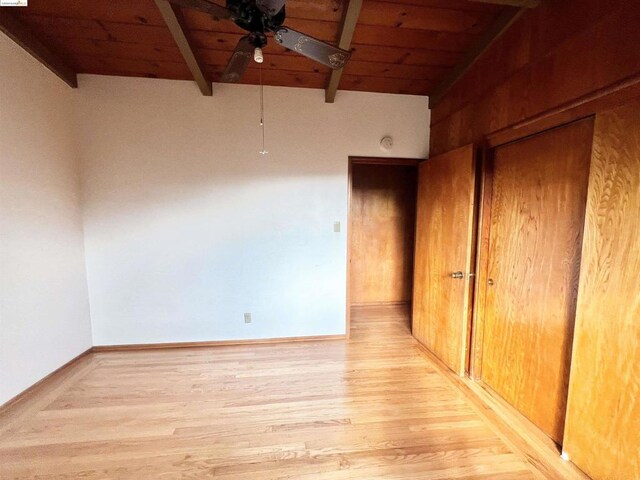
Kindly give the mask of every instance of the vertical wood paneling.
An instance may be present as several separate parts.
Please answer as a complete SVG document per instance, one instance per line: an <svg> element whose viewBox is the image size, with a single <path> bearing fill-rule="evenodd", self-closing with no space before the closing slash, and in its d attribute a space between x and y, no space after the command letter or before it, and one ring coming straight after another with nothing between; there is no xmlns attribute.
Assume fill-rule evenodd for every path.
<svg viewBox="0 0 640 480"><path fill-rule="evenodd" d="M456 373L463 374L466 366L465 355L471 282L467 274L471 271L475 184L474 146L470 145L430 159L420 164L418 182L418 195L416 219L416 240L413 315L413 335ZM460 279L453 279L451 273L461 270L466 277Z"/></svg>
<svg viewBox="0 0 640 480"><path fill-rule="evenodd" d="M379 303L391 303L410 302L412 292L414 227L415 221L416 171L415 166L395 166L356 164L352 166L351 219L351 231L350 297L352 305Z"/></svg>
<svg viewBox="0 0 640 480"><path fill-rule="evenodd" d="M447 94L432 112L431 153L438 154L471 142L478 142L486 135L505 129L595 91L640 74L640 57L637 46L640 42L640 4L634 1L618 0L565 0L541 2L540 6L529 11L500 38Z"/></svg>
<svg viewBox="0 0 640 480"><path fill-rule="evenodd" d="M563 436L581 248L593 125L590 118L518 142L499 147L494 151L490 239L482 363L482 379L557 442L561 442Z"/></svg>
<svg viewBox="0 0 640 480"><path fill-rule="evenodd" d="M574 463L595 479L625 479L640 478L640 378L637 373L640 362L640 100L597 116L596 121L585 228L568 406L567 423L563 447Z"/></svg>

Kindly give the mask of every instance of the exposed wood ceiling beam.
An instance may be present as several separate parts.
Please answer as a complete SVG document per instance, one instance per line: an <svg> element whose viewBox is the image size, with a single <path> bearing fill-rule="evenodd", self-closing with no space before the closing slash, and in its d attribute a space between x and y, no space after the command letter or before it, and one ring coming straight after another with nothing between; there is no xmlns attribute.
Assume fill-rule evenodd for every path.
<svg viewBox="0 0 640 480"><path fill-rule="evenodd" d="M488 3L501 5L505 5L524 8L534 8L538 6L541 0L470 0L468 1L483 3Z"/></svg>
<svg viewBox="0 0 640 480"><path fill-rule="evenodd" d="M353 35L358 19L362 5L362 0L349 0L342 24L340 38L338 46L342 49L349 50L350 48ZM325 94L325 103L333 103L335 98L342 74L343 69L332 70L331 75Z"/></svg>
<svg viewBox="0 0 640 480"><path fill-rule="evenodd" d="M0 30L30 54L37 60L68 84L71 88L77 88L77 73L47 47L11 12L6 8L0 8Z"/></svg>
<svg viewBox="0 0 640 480"><path fill-rule="evenodd" d="M524 12L528 10L527 8L508 8L500 14L487 30L464 56L461 60L432 92L429 96L429 107L434 108L451 88L471 67L478 59Z"/></svg>
<svg viewBox="0 0 640 480"><path fill-rule="evenodd" d="M203 95L208 96L212 96L212 85L204 73L202 66L195 55L194 50L186 35L182 15L178 8L170 4L168 0L154 0L163 17L177 45L195 80Z"/></svg>

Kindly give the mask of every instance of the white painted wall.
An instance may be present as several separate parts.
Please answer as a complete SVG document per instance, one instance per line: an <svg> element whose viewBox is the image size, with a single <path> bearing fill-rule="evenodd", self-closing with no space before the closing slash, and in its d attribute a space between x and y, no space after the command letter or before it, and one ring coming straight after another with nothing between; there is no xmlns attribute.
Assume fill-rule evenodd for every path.
<svg viewBox="0 0 640 480"><path fill-rule="evenodd" d="M192 82L89 76L81 76L76 102L83 175L85 242L94 345L266 338L345 333L347 182L347 156L383 156L378 145L381 136L392 135L396 143L389 156L423 158L428 154L429 111L426 97L340 92L334 105L325 104L323 90L265 88L267 157L260 156L259 89L255 86L214 86L214 97L203 97ZM254 323L244 324L243 313L251 311ZM341 221L341 233L333 233L333 221Z"/></svg>
<svg viewBox="0 0 640 480"><path fill-rule="evenodd" d="M0 34L0 404L5 402L91 346L90 321L83 248L78 171L78 160L74 128L72 90L5 36Z"/></svg>

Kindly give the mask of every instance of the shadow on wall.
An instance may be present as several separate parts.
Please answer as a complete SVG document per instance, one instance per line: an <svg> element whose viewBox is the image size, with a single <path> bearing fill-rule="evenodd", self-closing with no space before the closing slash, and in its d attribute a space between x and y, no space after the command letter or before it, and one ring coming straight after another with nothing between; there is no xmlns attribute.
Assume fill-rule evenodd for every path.
<svg viewBox="0 0 640 480"><path fill-rule="evenodd" d="M119 205L102 204L102 213L93 212L86 233L86 242L90 245L87 254L91 293L101 292L94 308L97 335L103 319L106 328L117 317L130 332L136 323L144 335L137 335L126 343L190 341L205 327L209 332L208 338L227 339L305 335L310 327L326 333L324 326L333 326L329 333L344 333L339 328L344 305L333 300L344 295L344 234L333 232L332 222L322 222L323 218L335 218L330 206L316 201L331 182L271 178L252 182L225 183L225 187L208 190L201 184L197 192L184 190L178 182L172 192L165 188L148 194L142 203L130 198ZM237 333L238 319L245 311L254 313L257 323ZM289 322L291 318L298 318L306 328L297 328ZM341 183L339 177L333 179L338 189ZM105 343L118 342L117 337ZM108 298L106 305L99 301Z"/></svg>
<svg viewBox="0 0 640 480"><path fill-rule="evenodd" d="M271 88L265 90L267 156L261 156L258 88L251 86L217 86L213 98L203 98L190 82L90 77L82 77L76 100L83 166L83 196L85 243L95 345L108 344L264 338L345 333L347 180L348 154L379 155L379 137L392 133L399 146L393 156L419 157L427 153L429 117L426 98L346 92L336 104L324 104L322 90ZM251 312L254 320L250 325L243 322L244 312ZM332 231L336 220L342 224L341 232Z"/></svg>

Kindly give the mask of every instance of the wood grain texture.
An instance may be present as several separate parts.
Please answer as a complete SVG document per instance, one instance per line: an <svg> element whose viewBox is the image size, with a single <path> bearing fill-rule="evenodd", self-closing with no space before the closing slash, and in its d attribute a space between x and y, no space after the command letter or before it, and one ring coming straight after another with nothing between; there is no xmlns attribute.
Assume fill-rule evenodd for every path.
<svg viewBox="0 0 640 480"><path fill-rule="evenodd" d="M350 265L349 276L351 305L380 303L403 302L407 303L411 301L412 291L416 182L416 167L410 166L369 165L356 163L352 165L351 176L350 224L349 228L350 246Z"/></svg>
<svg viewBox="0 0 640 480"><path fill-rule="evenodd" d="M419 169L416 223L416 241L414 274L413 313L413 335L458 375L464 374L466 363L466 345L471 281L467 274L471 272L475 187L475 168L474 147L470 145L430 159L420 164ZM458 270L464 273L464 279L454 279L451 275Z"/></svg>
<svg viewBox="0 0 640 480"><path fill-rule="evenodd" d="M366 1L353 33L352 62L344 69L338 89L415 94L426 94L503 10L501 6L477 4L464 0L378 1ZM13 9L38 38L80 73L87 73L180 79L193 78L153 0L30 0L27 8ZM220 77L239 39L246 33L232 22L216 20L204 13L183 8L184 32L192 47L194 57L201 63L202 76L210 76L215 82ZM271 39L264 50L265 62L263 66L266 84L314 88L326 88L332 70L283 48ZM330 43L338 44L347 2L342 0L288 0L286 8L288 26ZM249 72L242 83L258 84L258 74ZM410 66L431 67L427 69L415 69Z"/></svg>
<svg viewBox="0 0 640 480"><path fill-rule="evenodd" d="M353 339L343 341L132 352L92 353L73 366L63 377L17 409L0 416L0 477L4 479L145 479L175 478L340 480L344 479L401 480L575 478L564 474L557 455L542 455L528 448L491 409L458 388L453 377L423 353L409 333L409 309L380 308L354 309Z"/></svg>
<svg viewBox="0 0 640 480"><path fill-rule="evenodd" d="M493 155L492 197L487 289L483 326L482 380L497 392L558 443L562 442L565 415L580 260L593 126L591 118L496 148Z"/></svg>
<svg viewBox="0 0 640 480"><path fill-rule="evenodd" d="M347 0L347 3L340 28L338 47L344 50L350 50L353 35L360 13L362 5L362 0ZM335 98L342 74L343 68L331 71L329 80L325 92L325 103L333 103Z"/></svg>
<svg viewBox="0 0 640 480"><path fill-rule="evenodd" d="M590 92L584 95L561 104L551 109L523 120L513 125L492 133L485 139L487 146L492 147L501 145L565 124L603 112L624 104L640 97L640 72L609 85Z"/></svg>
<svg viewBox="0 0 640 480"><path fill-rule="evenodd" d="M183 58L202 94L206 96L212 96L212 87L211 82L203 72L202 65L194 53L191 43L185 32L185 27L182 12L176 7L170 4L168 0L155 0L156 5L164 19L167 26L170 31Z"/></svg>
<svg viewBox="0 0 640 480"><path fill-rule="evenodd" d="M476 237L475 276L474 280L470 343L469 366L468 371L469 377L477 381L481 380L482 362L482 349L484 334L484 319L485 315L487 280L490 237L492 180L492 163L490 159L490 150L484 144L481 150L481 158L480 173L478 177L479 188L478 197L478 205Z"/></svg>
<svg viewBox="0 0 640 480"><path fill-rule="evenodd" d="M517 124L527 119L534 119L542 114L599 90L606 91L606 87L640 73L640 58L636 47L640 42L640 3L621 0L566 0L561 2L547 1L528 11L504 34L494 44L447 94L432 112L431 153L435 155L471 142L478 142L485 136ZM543 129L571 120L566 118L554 125L546 125ZM580 112L581 116L592 114L592 110Z"/></svg>
<svg viewBox="0 0 640 480"><path fill-rule="evenodd" d="M451 70L447 74L433 90L429 93L429 108L434 109L444 96L452 87L479 59L488 48L527 10L523 7L521 8L507 9L502 12L476 41L474 45L468 49L461 61Z"/></svg>
<svg viewBox="0 0 640 480"><path fill-rule="evenodd" d="M71 87L77 89L77 73L62 59L56 54L31 31L17 16L10 12L8 8L2 8L0 11L0 31L6 35Z"/></svg>
<svg viewBox="0 0 640 480"><path fill-rule="evenodd" d="M508 5L516 7L531 8L535 8L540 4L540 0L468 0L470 1L477 2L490 3L504 5Z"/></svg>
<svg viewBox="0 0 640 480"><path fill-rule="evenodd" d="M85 356L92 352L94 348L89 348L42 378L38 381L6 402L0 405L0 415L10 409L15 410L17 405L24 400L35 394L44 390L54 379L57 380L64 376L64 372L71 369L70 367L77 363Z"/></svg>
<svg viewBox="0 0 640 480"><path fill-rule="evenodd" d="M595 479L624 478L640 478L640 382L637 370L640 359L640 101L636 100L626 106L598 115L596 119L588 198L569 393L567 422L563 448L574 462Z"/></svg>

